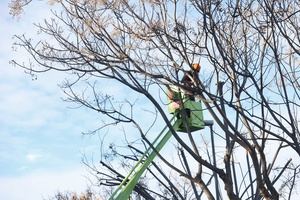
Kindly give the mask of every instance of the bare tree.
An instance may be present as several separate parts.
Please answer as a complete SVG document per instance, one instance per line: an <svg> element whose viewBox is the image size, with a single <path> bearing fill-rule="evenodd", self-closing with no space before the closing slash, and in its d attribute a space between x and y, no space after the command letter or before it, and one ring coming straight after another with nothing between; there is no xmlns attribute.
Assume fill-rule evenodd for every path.
<svg viewBox="0 0 300 200"><path fill-rule="evenodd" d="M63 192L58 192L55 196L49 199L57 200L101 200L101 198L96 196L89 188L88 190L83 193L80 194L68 192L61 193Z"/></svg>
<svg viewBox="0 0 300 200"><path fill-rule="evenodd" d="M173 163L163 155L160 155L160 165L154 161L146 176L154 178L161 191L142 181L135 187L135 192L147 199L189 199L200 199L204 193L206 199L292 199L298 182L300 147L299 142L299 84L300 72L299 68L300 42L299 33L300 3L291 0L235 1L169 0L63 0L58 2L63 11L53 12L53 19L46 20L44 24L37 25L39 31L56 42L39 41L18 35L16 45L25 48L36 62L27 64L15 61L13 63L28 70L32 73L41 73L53 70L72 73L77 80L65 83L65 90L69 101L76 103L108 116L112 121L108 124L131 123L138 129L145 148L151 144L147 131L139 121L134 109L135 103L127 101L126 109L106 95L99 95L101 87L89 82L92 96L89 100L87 93L78 93L73 89L80 80L93 80L112 79L140 96L145 98L154 105L158 121L153 121L153 128L161 119L171 132L177 143L178 160L182 167ZM214 120L214 126L204 130L210 138L202 138L188 131L185 136L175 131L165 108L167 102L156 94L165 95L170 84L192 94L202 101L205 109L205 116ZM91 168L97 172L101 184L111 187L120 183L125 175L120 173L115 163L110 164L103 159L102 168L96 166ZM138 159L142 150L130 141L125 154L112 144L107 152L107 158L122 158L122 168L128 168ZM183 73L191 69L192 63L201 63L202 69L199 77L195 78L193 86L187 86L180 81ZM15 3L24 1L12 1L12 14Z"/></svg>

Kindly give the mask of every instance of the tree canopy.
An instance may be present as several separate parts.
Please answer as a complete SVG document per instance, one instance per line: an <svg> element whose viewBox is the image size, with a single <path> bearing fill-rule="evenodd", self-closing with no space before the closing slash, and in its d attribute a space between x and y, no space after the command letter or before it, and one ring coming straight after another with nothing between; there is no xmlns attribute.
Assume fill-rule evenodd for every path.
<svg viewBox="0 0 300 200"><path fill-rule="evenodd" d="M15 60L14 64L33 73L42 73L53 70L72 74L75 79L65 84L65 90L69 100L104 114L112 120L112 124L121 123L132 123L137 127L144 145L149 147L149 138L143 126L138 120L141 116L134 114L134 102L127 101L129 109L122 107L105 94L101 96L101 86L93 84L93 80L113 80L146 99L154 106L157 116L171 131L177 143L176 147L181 166L175 164L163 155L160 156L161 163L154 162L147 177L152 177L160 187L158 191L155 186L140 183L135 189L136 193L146 198L179 199L195 198L200 199L203 194L208 199L220 199L226 196L230 199L292 199L298 181L300 148L299 143L299 104L300 70L299 54L300 40L299 35L300 5L297 1L284 0L234 1L168 0L61 0L53 1L61 9L53 10L53 16L41 24L36 25L40 32L46 38L36 40L24 35L16 37L16 45L25 49L35 61L31 63L25 63ZM213 128L201 132L213 136L205 141L197 134L189 132L184 136L173 129L166 107L166 96L168 86L175 86L192 94L202 102L206 118L215 120ZM113 160L102 161L102 167L110 172L105 173L101 172L101 166L96 165L94 169L99 174L99 182L110 188L119 183L124 175L117 170L118 166ZM126 154L113 145L107 150L113 154L115 160L119 156L124 162L135 161L142 150L129 141L130 153ZM182 75L191 69L193 63L200 63L201 67L200 75L195 78L193 84L189 86L181 82ZM73 89L82 80L90 81L90 96L76 93ZM33 2L24 0L13 0L11 4L12 14L19 14L23 7ZM166 168L170 175L165 174Z"/></svg>

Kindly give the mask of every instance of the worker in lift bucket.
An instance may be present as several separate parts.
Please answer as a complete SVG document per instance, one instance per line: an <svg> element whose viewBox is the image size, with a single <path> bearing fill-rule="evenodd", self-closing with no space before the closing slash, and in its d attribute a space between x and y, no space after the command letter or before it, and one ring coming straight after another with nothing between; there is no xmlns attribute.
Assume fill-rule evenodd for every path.
<svg viewBox="0 0 300 200"><path fill-rule="evenodd" d="M201 68L200 64L196 63L197 64L192 64L191 68L192 69L184 73L184 75L181 81L181 83L187 87L194 87L195 85L195 81ZM175 110L179 109L181 107L180 92L178 88L177 89L175 92L173 88L168 88L168 92L167 94L168 98L170 101L170 106ZM185 96L187 96L190 100L194 101L195 99L194 95L191 93L187 91L184 91ZM189 116L189 111L187 113Z"/></svg>

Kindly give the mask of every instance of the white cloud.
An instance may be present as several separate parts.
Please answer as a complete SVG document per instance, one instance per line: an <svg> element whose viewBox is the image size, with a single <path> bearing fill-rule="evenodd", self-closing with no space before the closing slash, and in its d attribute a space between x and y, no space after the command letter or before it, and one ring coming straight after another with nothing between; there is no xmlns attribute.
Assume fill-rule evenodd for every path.
<svg viewBox="0 0 300 200"><path fill-rule="evenodd" d="M33 153L29 153L26 155L26 159L31 162L35 162L36 161L42 157L42 155Z"/></svg>
<svg viewBox="0 0 300 200"><path fill-rule="evenodd" d="M0 195L1 199L10 200L15 200L26 199L35 200L48 199L54 196L56 192L61 191L70 191L79 193L85 191L87 188L87 184L86 173L83 168L77 167L78 168L67 169L60 171L51 171L37 172L23 176L19 177L0 177Z"/></svg>

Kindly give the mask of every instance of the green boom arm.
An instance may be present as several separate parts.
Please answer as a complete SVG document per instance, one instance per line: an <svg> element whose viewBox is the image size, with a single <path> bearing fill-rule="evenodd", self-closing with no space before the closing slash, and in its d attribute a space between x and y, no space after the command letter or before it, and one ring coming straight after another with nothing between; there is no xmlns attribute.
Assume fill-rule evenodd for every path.
<svg viewBox="0 0 300 200"><path fill-rule="evenodd" d="M163 136L163 134L167 128L167 126L166 126L157 137L152 144L153 147L155 147L155 150L151 147L150 146L142 156L135 166L130 172L128 176L124 178L124 179L110 198L110 200L127 200L134 189L140 178L144 172L146 170L157 155L158 153L164 146L171 137L172 135L171 131L169 129ZM177 120L174 124L173 127L176 131L181 123L181 120Z"/></svg>

